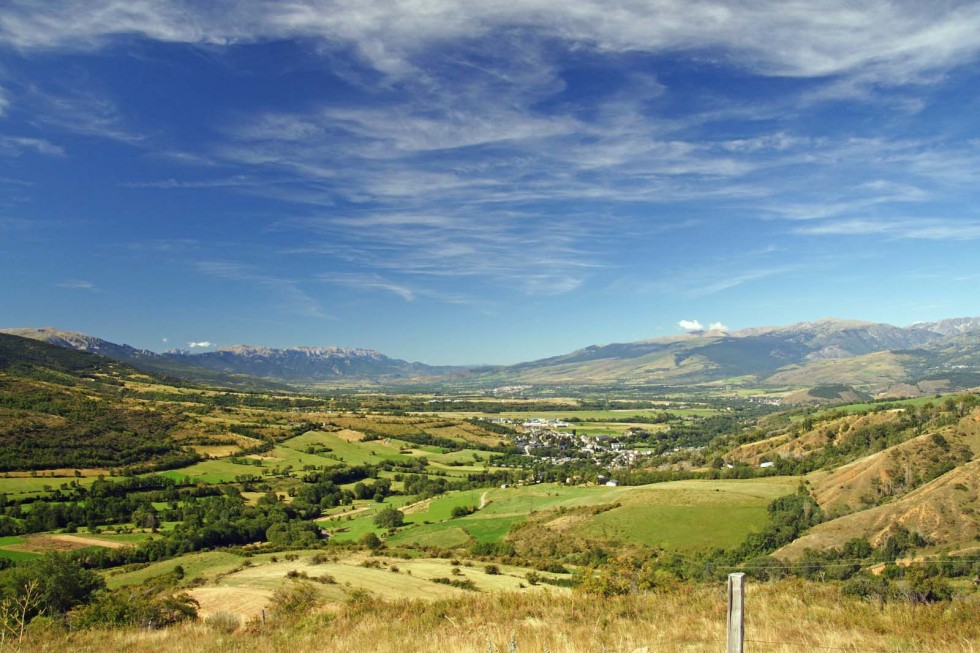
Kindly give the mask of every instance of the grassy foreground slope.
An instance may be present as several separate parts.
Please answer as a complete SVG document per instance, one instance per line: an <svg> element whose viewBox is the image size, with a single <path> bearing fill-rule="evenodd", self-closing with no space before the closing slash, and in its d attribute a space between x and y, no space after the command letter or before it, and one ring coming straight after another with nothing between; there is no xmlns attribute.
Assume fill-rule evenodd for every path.
<svg viewBox="0 0 980 653"><path fill-rule="evenodd" d="M423 652L550 651L554 653L657 651L721 651L725 648L726 588L720 584L680 588L647 594L603 599L577 593L473 594L432 601L383 600L355 597L341 605L292 622L271 620L234 633L199 622L162 631L131 630L34 633L19 649L25 652L68 651L79 653L235 653L250 651L297 653L332 651L386 653ZM980 647L980 602L960 601L946 605L878 604L842 596L836 585L794 581L748 585L746 624L747 650L786 653L815 650L969 653Z"/></svg>

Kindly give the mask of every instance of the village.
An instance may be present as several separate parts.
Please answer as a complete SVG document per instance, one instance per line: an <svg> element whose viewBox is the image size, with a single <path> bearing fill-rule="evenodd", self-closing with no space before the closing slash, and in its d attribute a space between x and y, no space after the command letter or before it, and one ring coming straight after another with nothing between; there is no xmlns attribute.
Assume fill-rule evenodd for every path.
<svg viewBox="0 0 980 653"><path fill-rule="evenodd" d="M590 435L578 433L567 421L532 418L522 422L505 418L494 418L487 421L521 429L521 434L514 437L514 443L525 455L557 465L572 462L589 461L597 465L612 468L633 466L639 458L654 456L653 452L630 449L619 437L612 435ZM630 435L632 431L626 430L624 436Z"/></svg>

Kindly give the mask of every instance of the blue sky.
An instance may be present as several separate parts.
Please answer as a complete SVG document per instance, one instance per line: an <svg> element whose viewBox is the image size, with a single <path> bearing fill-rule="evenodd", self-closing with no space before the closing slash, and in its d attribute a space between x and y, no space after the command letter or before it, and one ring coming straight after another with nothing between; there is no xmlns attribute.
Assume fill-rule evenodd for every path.
<svg viewBox="0 0 980 653"><path fill-rule="evenodd" d="M979 313L976 300L980 269L980 2L735 2L582 0L471 3L452 0L327 2L6 1L0 13L0 327L54 325L157 351L194 344L335 345L374 348L392 356L432 363L510 363L567 352L586 345L653 338L717 323L733 329L837 316L900 324Z"/></svg>

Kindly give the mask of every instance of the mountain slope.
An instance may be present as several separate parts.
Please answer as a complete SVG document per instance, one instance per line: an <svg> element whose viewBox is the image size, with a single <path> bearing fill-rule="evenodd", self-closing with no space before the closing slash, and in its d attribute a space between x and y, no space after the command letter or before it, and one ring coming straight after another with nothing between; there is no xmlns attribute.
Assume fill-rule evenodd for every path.
<svg viewBox="0 0 980 653"><path fill-rule="evenodd" d="M980 492L980 460L974 460L951 471L891 503L841 517L818 525L805 535L779 551L776 555L787 558L797 558L807 549L822 549L841 546L853 538L865 538L875 546L880 546L895 524L900 524L911 531L925 536L934 546L951 551L975 548L980 532L978 492Z"/></svg>
<svg viewBox="0 0 980 653"><path fill-rule="evenodd" d="M138 466L143 469L172 467L195 462L200 457L181 446L174 436L180 422L173 414L144 407L120 398L119 389L129 379L146 376L128 365L100 356L6 334L0 334L0 471Z"/></svg>
<svg viewBox="0 0 980 653"><path fill-rule="evenodd" d="M390 358L374 350L333 347L301 347L282 349L241 345L197 354L181 353L170 353L165 355L167 359L207 369L303 384L334 381L343 379L384 380L408 379L421 376L431 377L447 372L453 368L437 368Z"/></svg>
<svg viewBox="0 0 980 653"><path fill-rule="evenodd" d="M777 556L798 559L806 549L822 550L841 547L853 538L865 538L874 546L880 545L897 524L928 539L931 547L952 552L975 546L980 532L978 493L980 470L980 397L971 393L933 401L907 402L891 409L857 413L834 409L818 411L769 433L760 433L761 439L735 446L723 458L756 467L763 461L776 461L778 469L812 470L804 476L808 490L829 518L777 552Z"/></svg>
<svg viewBox="0 0 980 653"><path fill-rule="evenodd" d="M0 333L25 338L76 351L96 354L131 365L136 368L149 373L173 377L196 383L248 390L279 390L288 389L284 385L271 381L223 371L213 370L187 363L178 356L170 356L114 343L81 333L61 330L50 327L42 328L24 328L0 329Z"/></svg>
<svg viewBox="0 0 980 653"><path fill-rule="evenodd" d="M712 384L807 388L819 385L846 384L861 392L912 395L980 386L980 318L957 318L903 328L885 324L851 320L827 319L779 327L759 327L734 332L702 331L643 341L590 346L564 355L503 367L482 368L434 367L390 358L374 350L331 347L300 347L281 349L244 345L200 353L176 352L157 354L79 334L51 329L18 329L6 331L80 350L104 354L144 369L171 374L189 380L232 387L270 388L278 384L300 385L349 383L423 383L431 385L461 379L473 387L502 383L586 385L660 385L683 386Z"/></svg>
<svg viewBox="0 0 980 653"><path fill-rule="evenodd" d="M832 319L801 323L783 327L762 327L733 332L695 332L671 338L588 347L569 354L526 363L494 371L493 378L526 383L614 383L683 385L687 384L747 382L757 384L806 386L843 383L879 392L897 384L913 384L922 378L943 382L934 387L969 387L977 384L972 375L980 371L980 318L959 318L934 324L937 331L929 330L933 323L903 328L878 323Z"/></svg>

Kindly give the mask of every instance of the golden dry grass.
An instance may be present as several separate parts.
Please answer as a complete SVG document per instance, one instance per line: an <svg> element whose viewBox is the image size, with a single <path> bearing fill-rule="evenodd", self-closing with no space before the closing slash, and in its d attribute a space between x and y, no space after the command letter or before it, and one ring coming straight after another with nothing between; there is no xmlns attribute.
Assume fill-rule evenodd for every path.
<svg viewBox="0 0 980 653"><path fill-rule="evenodd" d="M727 594L722 583L659 594L604 599L578 594L481 594L431 602L359 599L294 623L256 623L231 635L198 623L161 632L136 631L92 632L38 636L22 645L25 652L48 651L162 653L233 653L249 651L300 653L329 651L390 653L421 652L467 652L506 651L512 638L521 652L550 651L554 653L658 651L724 651ZM746 650L779 653L834 649L844 651L913 651L963 653L980 649L980 601L975 593L952 603L927 606L869 603L840 596L837 586L791 581L768 584L749 584L747 591Z"/></svg>

